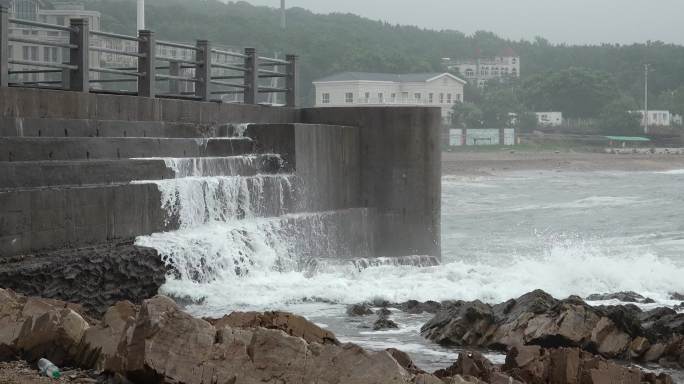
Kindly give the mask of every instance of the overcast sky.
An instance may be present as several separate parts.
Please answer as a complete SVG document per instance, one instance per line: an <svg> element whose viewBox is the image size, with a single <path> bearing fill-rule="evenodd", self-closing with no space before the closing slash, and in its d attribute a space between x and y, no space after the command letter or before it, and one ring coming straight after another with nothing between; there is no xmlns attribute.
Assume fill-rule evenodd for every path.
<svg viewBox="0 0 684 384"><path fill-rule="evenodd" d="M492 31L503 37L514 39L532 39L536 36L542 36L555 43L623 43L644 42L648 40L659 40L670 43L684 44L684 0L467 0L286 0L288 7L300 6L318 13L341 12L350 12L377 20L383 20L395 23L416 25L436 29L455 29L469 34L478 30ZM246 0L252 4L279 7L280 0Z"/></svg>

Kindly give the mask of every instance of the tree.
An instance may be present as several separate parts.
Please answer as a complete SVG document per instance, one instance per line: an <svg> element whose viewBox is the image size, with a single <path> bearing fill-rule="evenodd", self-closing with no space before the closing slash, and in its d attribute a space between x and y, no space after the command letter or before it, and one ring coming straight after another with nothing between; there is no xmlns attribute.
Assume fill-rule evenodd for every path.
<svg viewBox="0 0 684 384"><path fill-rule="evenodd" d="M457 128L481 128L483 124L483 114L481 109L473 103L467 102L454 104L451 125Z"/></svg>
<svg viewBox="0 0 684 384"><path fill-rule="evenodd" d="M533 132L538 126L538 120L536 114L533 112L526 111L518 113L517 126L520 131L526 133Z"/></svg>
<svg viewBox="0 0 684 384"><path fill-rule="evenodd" d="M589 118L598 116L602 109L612 100L616 99L620 93L614 80L609 74L585 68L570 68L559 72L533 76L526 80L523 86L526 104L534 111L559 111L569 118Z"/></svg>
<svg viewBox="0 0 684 384"><path fill-rule="evenodd" d="M636 102L632 99L624 97L612 102L605 106L600 115L598 123L598 128L603 134L632 136L641 134L643 131L640 122L642 116L638 113L630 112L636 110Z"/></svg>

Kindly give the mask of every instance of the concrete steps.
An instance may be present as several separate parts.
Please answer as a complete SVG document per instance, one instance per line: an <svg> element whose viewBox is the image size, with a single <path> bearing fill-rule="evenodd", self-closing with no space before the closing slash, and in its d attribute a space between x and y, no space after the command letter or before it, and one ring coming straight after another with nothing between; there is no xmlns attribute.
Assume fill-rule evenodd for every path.
<svg viewBox="0 0 684 384"><path fill-rule="evenodd" d="M110 160L30 161L12 162L0 162L0 191L16 188L30 188L54 186L78 186L104 184L126 183L131 181L171 179L177 177L202 176L253 176L257 174L271 174L281 171L281 158L277 155L266 154L262 155L221 157L189 158L172 159L157 158Z"/></svg>
<svg viewBox="0 0 684 384"><path fill-rule="evenodd" d="M221 138L199 139L165 138L60 138L42 137L38 138L28 137L5 137L0 139L0 161L14 162L19 161L72 160L140 158L151 157L184 157L231 156L247 154L253 152L254 148L253 141L248 138Z"/></svg>
<svg viewBox="0 0 684 384"><path fill-rule="evenodd" d="M101 120L67 119L21 118L0 117L0 137L147 137L186 138L219 137L231 136L234 125L228 124L201 124L177 122L147 121Z"/></svg>

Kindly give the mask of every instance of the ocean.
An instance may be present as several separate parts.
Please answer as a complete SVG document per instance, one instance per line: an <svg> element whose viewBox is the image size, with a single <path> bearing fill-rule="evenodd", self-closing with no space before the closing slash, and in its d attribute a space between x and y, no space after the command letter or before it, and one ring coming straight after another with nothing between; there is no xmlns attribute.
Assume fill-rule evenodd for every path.
<svg viewBox="0 0 684 384"><path fill-rule="evenodd" d="M161 289L164 293L193 302L186 309L195 315L218 317L235 310L284 310L300 314L331 330L343 341L350 341L370 349L398 348L409 353L420 368L435 369L451 365L459 350L440 347L425 340L419 334L420 326L431 318L428 314L410 315L394 310L392 318L400 325L400 329L376 332L369 328L376 317L350 318L345 315L346 305L380 298L394 303L409 300L482 300L489 303L498 303L537 289L543 289L557 298L633 290L656 301L643 307L672 306L680 303L669 299L671 292L684 292L684 171L656 172L545 172L526 171L494 176L463 177L443 176L442 225L442 264L434 267L380 266L359 270L349 266L332 267L314 271L288 267L282 256L292 252L276 220L268 219L221 220L193 226L177 231L138 238L137 244L156 247L178 271ZM502 355L489 353L491 359L501 363ZM205 271L198 279L198 270Z"/></svg>

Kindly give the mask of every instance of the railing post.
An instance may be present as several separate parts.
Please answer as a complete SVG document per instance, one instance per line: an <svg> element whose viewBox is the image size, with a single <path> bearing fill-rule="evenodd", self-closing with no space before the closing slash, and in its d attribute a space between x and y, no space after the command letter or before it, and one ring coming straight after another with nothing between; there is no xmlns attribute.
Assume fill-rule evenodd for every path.
<svg viewBox="0 0 684 384"><path fill-rule="evenodd" d="M70 50L70 65L78 67L70 71L69 81L70 79L69 89L73 91L84 92L89 92L90 85L89 84L89 26L88 19L71 19L70 25L72 29L70 36L70 43L78 47Z"/></svg>
<svg viewBox="0 0 684 384"><path fill-rule="evenodd" d="M138 59L138 72L143 75L138 79L138 96L154 98L156 95L156 43L154 33L149 30L140 30L138 33L138 53L142 55Z"/></svg>
<svg viewBox="0 0 684 384"><path fill-rule="evenodd" d="M197 54L197 59L198 63L196 69L195 95L204 101L209 101L211 97L210 89L211 87L211 59L212 55L211 51L210 44L207 40L198 40L196 44L198 49Z"/></svg>
<svg viewBox="0 0 684 384"><path fill-rule="evenodd" d="M289 63L286 67L287 74L285 84L286 89L288 90L286 94L286 107L296 107L298 96L297 82L298 80L298 65L297 61L298 57L295 55L287 55L285 60Z"/></svg>
<svg viewBox="0 0 684 384"><path fill-rule="evenodd" d="M180 76L181 72L181 62L173 61L169 63L169 75L174 77ZM175 95L179 95L181 91L180 90L180 82L175 79L169 79L169 93Z"/></svg>
<svg viewBox="0 0 684 384"><path fill-rule="evenodd" d="M244 84L246 87L244 90L244 103L251 104L257 104L258 100L258 70L259 66L257 53L255 48L245 48L244 53L246 57L245 60L245 66L246 70L244 80Z"/></svg>
<svg viewBox="0 0 684 384"><path fill-rule="evenodd" d="M9 31L9 12L7 7L3 5L0 5L0 87L7 87L9 80L9 66L8 62L9 56L8 37Z"/></svg>

